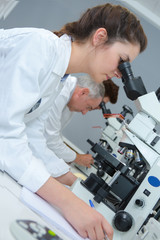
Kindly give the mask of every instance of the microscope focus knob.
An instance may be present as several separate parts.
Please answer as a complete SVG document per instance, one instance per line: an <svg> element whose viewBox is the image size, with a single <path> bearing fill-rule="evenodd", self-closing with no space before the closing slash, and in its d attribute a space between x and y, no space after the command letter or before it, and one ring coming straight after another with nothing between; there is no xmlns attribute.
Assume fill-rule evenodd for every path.
<svg viewBox="0 0 160 240"><path fill-rule="evenodd" d="M97 165L98 170L97 171L97 176L99 177L103 177L105 173L101 164L99 162Z"/></svg>
<svg viewBox="0 0 160 240"><path fill-rule="evenodd" d="M132 221L132 216L128 213L124 211L120 211L116 213L114 218L113 221L114 225L116 229L122 232L126 232L132 227L133 219Z"/></svg>
<svg viewBox="0 0 160 240"><path fill-rule="evenodd" d="M97 170L97 176L99 177L103 177L105 173L104 172L103 170Z"/></svg>

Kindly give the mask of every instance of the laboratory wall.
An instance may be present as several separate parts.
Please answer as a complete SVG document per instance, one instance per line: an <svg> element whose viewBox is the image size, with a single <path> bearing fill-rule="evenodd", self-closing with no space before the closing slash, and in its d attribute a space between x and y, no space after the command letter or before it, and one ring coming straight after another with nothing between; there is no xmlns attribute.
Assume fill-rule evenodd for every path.
<svg viewBox="0 0 160 240"><path fill-rule="evenodd" d="M59 30L65 23L77 20L80 16L87 8L108 2L122 5L121 1L89 0L20 0L18 4L6 19L0 19L0 28L27 27L35 27L44 28L50 30ZM146 19L136 12L135 13L141 22L148 39L148 48L134 60L132 64L132 69L135 76L141 76L148 92L155 91L160 87L160 77L159 73L160 69L160 30ZM102 130L105 126L106 120L103 118L101 110L95 110L84 115L80 113L75 113L70 123L63 131L64 136L76 145L80 149L86 153L90 148L90 145L85 140L90 139L93 141L98 141L101 135ZM110 109L112 113L121 113L123 105L128 105L133 111L135 116L137 111L133 101L129 100L126 96L121 79L117 79L113 79L116 84L120 86L118 101L115 105L109 103L105 106ZM133 118L128 115L129 120Z"/></svg>

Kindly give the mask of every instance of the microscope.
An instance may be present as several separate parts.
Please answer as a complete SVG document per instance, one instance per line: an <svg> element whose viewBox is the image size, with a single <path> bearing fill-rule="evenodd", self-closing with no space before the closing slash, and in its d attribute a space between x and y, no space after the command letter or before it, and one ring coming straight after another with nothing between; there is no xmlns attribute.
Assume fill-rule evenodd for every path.
<svg viewBox="0 0 160 240"><path fill-rule="evenodd" d="M99 140L99 144L101 145L113 155L120 160L122 156L121 152L119 150L118 152L119 146L119 142L122 137L123 133L122 128L124 125L124 118L129 124L129 119L126 120L126 115L129 114L133 116L133 112L131 108L129 106L125 105L122 107L123 109L120 114L112 114L110 110L111 109L106 109L105 103L102 101L100 105L103 115L106 120L106 126L104 130L102 132L101 136Z"/></svg>
<svg viewBox="0 0 160 240"><path fill-rule="evenodd" d="M131 67L130 62L124 62L119 65L119 69L122 74L122 81L124 85L124 89L128 98L135 101L138 112L130 123L125 122L125 123L122 129L123 135L119 142L119 146L122 156L121 160L117 158L107 150L100 143L93 143L90 139L88 141L92 147L91 149L95 154L95 161L101 165L102 174L103 176L92 173L84 180L77 179L77 180L72 187L72 192L82 199L87 203L92 200L96 210L102 214L114 228L114 240L155 240L160 239L160 137L156 131L156 127L160 122L160 88L155 92L147 93L141 77L134 77Z"/></svg>
<svg viewBox="0 0 160 240"><path fill-rule="evenodd" d="M106 124L105 122L106 127L102 130L101 136L99 140L99 145L100 145L105 149L108 151L118 159L120 160L123 156L119 147L119 142L122 137L123 133L122 129L124 125L124 119L125 117L125 121L129 123L129 119L126 120L126 115L129 114L133 117L133 112L131 108L129 106L125 105L121 108L123 109L120 114L112 114L110 109L107 109L104 102L102 101L99 106L102 110L102 113L105 120L106 118ZM90 174L90 173L94 173L98 175L100 175L100 177L104 177L105 173L102 169L100 162L95 159L94 160L94 164L92 164L91 168L86 168L88 167L81 166L75 163L74 166L87 176L91 175ZM90 140L88 138L87 142L90 144Z"/></svg>

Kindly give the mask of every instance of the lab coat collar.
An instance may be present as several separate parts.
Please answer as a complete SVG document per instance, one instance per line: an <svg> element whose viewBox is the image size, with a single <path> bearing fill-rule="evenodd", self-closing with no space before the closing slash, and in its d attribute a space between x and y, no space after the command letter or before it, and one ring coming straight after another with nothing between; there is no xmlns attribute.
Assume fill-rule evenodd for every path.
<svg viewBox="0 0 160 240"><path fill-rule="evenodd" d="M71 37L69 37L66 33L59 38L57 39L56 43L59 50L58 51L58 55L56 59L57 59L56 66L54 66L54 72L62 78L63 78L65 74L68 67L69 62L71 54Z"/></svg>

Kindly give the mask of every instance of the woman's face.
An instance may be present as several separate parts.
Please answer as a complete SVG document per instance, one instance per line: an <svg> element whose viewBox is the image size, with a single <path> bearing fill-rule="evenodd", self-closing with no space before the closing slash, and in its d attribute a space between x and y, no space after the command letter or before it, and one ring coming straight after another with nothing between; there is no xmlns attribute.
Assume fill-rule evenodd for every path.
<svg viewBox="0 0 160 240"><path fill-rule="evenodd" d="M89 73L94 80L99 83L112 78L112 77L116 77L120 78L121 74L119 70L118 71L118 66L121 60L126 61L132 62L138 55L140 50L140 46L138 45L132 44L128 42L124 43L120 42L116 42L110 45L101 46L97 47L91 52L90 59L89 69L90 73Z"/></svg>

